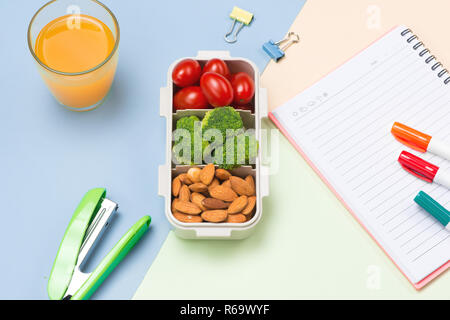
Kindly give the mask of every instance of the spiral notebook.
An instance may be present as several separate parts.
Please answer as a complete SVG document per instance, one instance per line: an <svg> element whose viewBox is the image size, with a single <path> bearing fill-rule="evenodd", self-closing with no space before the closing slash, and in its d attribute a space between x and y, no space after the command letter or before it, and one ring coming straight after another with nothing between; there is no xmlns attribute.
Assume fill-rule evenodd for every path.
<svg viewBox="0 0 450 320"><path fill-rule="evenodd" d="M406 148L390 135L390 128L395 120L420 130L450 141L450 74L410 29L401 26L395 28L317 83L268 115L361 224L370 234L413 285L419 289L448 268L450 264L450 233L431 216L414 203L413 198L420 190L424 190L443 204L450 206L450 190L435 184L429 184L403 171L397 161L399 153ZM427 153L420 156L446 169L450 167L450 162Z"/></svg>

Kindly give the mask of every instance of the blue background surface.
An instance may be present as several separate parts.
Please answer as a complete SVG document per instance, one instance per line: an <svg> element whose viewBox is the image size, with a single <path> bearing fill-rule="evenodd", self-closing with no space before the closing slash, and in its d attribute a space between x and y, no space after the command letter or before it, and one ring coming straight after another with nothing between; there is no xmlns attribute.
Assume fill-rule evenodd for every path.
<svg viewBox="0 0 450 320"><path fill-rule="evenodd" d="M11 0L0 0L0 99L0 196L1 204L0 241L0 299L46 299L47 280L60 242L74 210L86 191L94 187L106 187L108 197L119 204L119 211L89 264L87 272L99 262L104 255L141 216L148 214L152 216L152 223L149 231L96 292L93 299L130 299L165 240L170 227L164 216L163 201L157 194L158 165L164 163L165 137L165 120L159 117L159 88L165 86L168 66L176 59L185 56L195 56L198 50L229 50L232 56L241 56L253 60L262 71L269 59L261 49L262 43L270 39L278 40L285 34L303 5L303 0L274 1L260 0L210 1L206 0L178 1L129 1L109 0L104 2L117 16L121 30L120 55L116 77L107 100L99 109L84 113L75 113L66 110L57 104L41 80L27 46L26 35L29 19L45 1ZM229 28L231 21L228 17L234 4L254 13L255 17L250 27L245 27L239 35L237 43L229 45L222 38Z"/></svg>

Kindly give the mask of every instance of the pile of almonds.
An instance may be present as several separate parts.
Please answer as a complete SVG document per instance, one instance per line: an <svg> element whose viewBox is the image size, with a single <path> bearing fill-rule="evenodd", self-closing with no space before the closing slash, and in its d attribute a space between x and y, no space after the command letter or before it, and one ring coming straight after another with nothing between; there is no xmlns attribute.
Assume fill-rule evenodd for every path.
<svg viewBox="0 0 450 320"><path fill-rule="evenodd" d="M196 167L191 168L185 173L180 174L173 179L172 184L172 193L174 198L172 204L172 214L178 221L190 223L209 222L217 223L221 222L232 223L242 223L251 219L255 211L256 200L255 191L255 185L253 177L250 175L243 179L233 175L228 171L224 169L215 169L214 164L208 164L203 169Z"/></svg>

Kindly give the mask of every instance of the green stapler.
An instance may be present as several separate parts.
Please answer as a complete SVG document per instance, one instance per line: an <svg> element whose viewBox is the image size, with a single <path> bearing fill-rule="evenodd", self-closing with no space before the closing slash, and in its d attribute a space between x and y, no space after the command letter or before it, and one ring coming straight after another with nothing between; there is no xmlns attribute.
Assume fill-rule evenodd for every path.
<svg viewBox="0 0 450 320"><path fill-rule="evenodd" d="M133 225L91 273L84 273L80 269L86 261L95 244L102 234L118 207L117 203L105 198L106 190L102 188L96 188L87 192L76 209L66 230L55 259L48 282L47 292L51 300L77 300L88 299L110 273L120 262L140 239L144 233L148 230L151 220L150 216L144 216Z"/></svg>

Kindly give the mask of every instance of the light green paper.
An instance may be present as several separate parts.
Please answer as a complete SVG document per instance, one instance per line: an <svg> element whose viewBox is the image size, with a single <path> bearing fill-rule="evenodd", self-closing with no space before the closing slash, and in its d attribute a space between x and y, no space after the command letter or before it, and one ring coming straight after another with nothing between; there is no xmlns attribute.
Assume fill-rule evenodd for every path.
<svg viewBox="0 0 450 320"><path fill-rule="evenodd" d="M203 241L179 239L171 232L136 293L133 299L303 299L316 298L391 299L395 298L414 299L450 299L450 272L446 272L419 292L413 287L304 160L285 138L280 135L279 172L270 178L270 196L263 201L263 217L255 233L250 238L240 241ZM264 128L275 128L266 122Z"/></svg>

